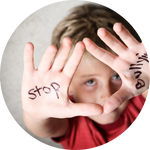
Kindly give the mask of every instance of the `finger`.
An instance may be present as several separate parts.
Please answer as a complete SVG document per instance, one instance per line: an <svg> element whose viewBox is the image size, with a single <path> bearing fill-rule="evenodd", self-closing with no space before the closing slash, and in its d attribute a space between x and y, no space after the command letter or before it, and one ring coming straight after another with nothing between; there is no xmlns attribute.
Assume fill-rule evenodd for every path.
<svg viewBox="0 0 150 150"><path fill-rule="evenodd" d="M59 71L61 71L62 70L69 55L70 49L71 51L72 43L72 42L70 38L65 38L63 41L59 51L58 52L58 53L55 59L54 63L52 67L52 70Z"/></svg>
<svg viewBox="0 0 150 150"><path fill-rule="evenodd" d="M83 41L85 45L87 50L95 57L104 63L111 67L112 67L115 62L115 59L118 57L109 52L99 47L93 42L89 39L87 38L86 37Z"/></svg>
<svg viewBox="0 0 150 150"><path fill-rule="evenodd" d="M103 113L103 109L101 105L92 103L74 103L70 101L67 105L56 105L54 104L46 105L46 108L44 109L46 117L47 119L47 117L60 118L69 118L79 116L90 116L99 115Z"/></svg>
<svg viewBox="0 0 150 150"><path fill-rule="evenodd" d="M121 105L124 101L128 100L134 96L131 91L132 90L130 90L126 87L122 88L124 87L121 88L108 99L104 105L104 113L107 114L111 113L113 111Z"/></svg>
<svg viewBox="0 0 150 150"><path fill-rule="evenodd" d="M113 28L114 30L126 45L127 47L131 48L140 43L131 35L131 33L120 23L115 23Z"/></svg>
<svg viewBox="0 0 150 150"><path fill-rule="evenodd" d="M98 35L106 44L107 45L115 52L119 55L124 54L124 53L127 48L123 43L122 43L114 36L105 29L104 28L100 28L98 31Z"/></svg>
<svg viewBox="0 0 150 150"><path fill-rule="evenodd" d="M24 71L27 73L29 73L33 71L34 69L34 62L33 58L34 48L33 44L29 42L29 44L28 42L25 46L24 53Z"/></svg>
<svg viewBox="0 0 150 150"><path fill-rule="evenodd" d="M103 109L101 105L92 103L71 103L69 106L69 110L71 111L68 111L68 113L71 117L78 116L90 116L99 115L103 113Z"/></svg>
<svg viewBox="0 0 150 150"><path fill-rule="evenodd" d="M50 45L46 50L44 54L43 55L42 59L38 68L39 71L45 71L49 70L53 62L53 60L56 54L57 50L57 49L54 45Z"/></svg>
<svg viewBox="0 0 150 150"><path fill-rule="evenodd" d="M64 69L63 70L64 74L68 76L69 78L73 78L72 77L75 72L75 71L77 68L79 64L84 53L85 47L83 43L82 42L78 42L76 45L72 55L71 56L66 65Z"/></svg>

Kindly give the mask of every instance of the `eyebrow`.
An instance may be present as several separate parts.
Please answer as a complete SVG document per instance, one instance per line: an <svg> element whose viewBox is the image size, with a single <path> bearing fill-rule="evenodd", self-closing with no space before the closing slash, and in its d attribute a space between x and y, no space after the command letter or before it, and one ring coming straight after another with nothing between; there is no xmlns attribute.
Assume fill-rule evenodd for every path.
<svg viewBox="0 0 150 150"><path fill-rule="evenodd" d="M90 74L86 75L87 74L80 76L81 78L94 76L99 76L99 74ZM112 75L114 73L119 74L117 72L113 71Z"/></svg>
<svg viewBox="0 0 150 150"><path fill-rule="evenodd" d="M98 76L98 74L90 74L88 75L82 75L80 76L81 78L94 76Z"/></svg>

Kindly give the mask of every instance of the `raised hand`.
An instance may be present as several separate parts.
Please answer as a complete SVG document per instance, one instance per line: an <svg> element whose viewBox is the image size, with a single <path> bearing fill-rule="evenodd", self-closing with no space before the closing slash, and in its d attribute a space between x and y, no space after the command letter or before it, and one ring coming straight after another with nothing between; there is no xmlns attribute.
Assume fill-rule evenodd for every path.
<svg viewBox="0 0 150 150"><path fill-rule="evenodd" d="M66 63L68 56L72 46L72 41L68 38L64 38L62 45L56 56L57 48L52 45L48 47L43 56L39 66L37 70L35 70L33 60L34 47L32 43L27 43L25 47L24 54L24 71L22 85L22 104L24 111L32 117L38 119L45 119L50 117L61 118L66 118L80 115L83 116L97 115L102 113L102 109L100 105L96 104L82 103L73 103L69 100L68 95L68 88L70 84L72 78L79 64L81 59L84 52L85 47L82 42L78 42L76 45L72 55Z"/></svg>
<svg viewBox="0 0 150 150"><path fill-rule="evenodd" d="M87 38L86 38L82 41L85 43L86 47L87 50L98 59L109 66L119 74L122 80L122 84L121 88L108 99L104 105L104 113L108 114L114 110L118 107L126 100L128 100L135 96L139 95L148 89L149 85L150 75L149 66L149 62L147 54L143 44L138 42L122 24L118 23L116 23L113 28L114 30L122 40L125 44L125 45L120 42L119 40L109 33L106 29L102 28L101 27L98 31L98 35L118 56L114 55L103 49L99 47L89 39Z"/></svg>

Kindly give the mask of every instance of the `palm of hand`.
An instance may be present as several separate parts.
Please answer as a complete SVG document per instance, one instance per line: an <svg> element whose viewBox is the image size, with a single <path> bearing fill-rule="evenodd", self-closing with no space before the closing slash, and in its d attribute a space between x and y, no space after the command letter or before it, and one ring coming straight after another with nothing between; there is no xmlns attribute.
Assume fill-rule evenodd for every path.
<svg viewBox="0 0 150 150"><path fill-rule="evenodd" d="M32 44L28 43L25 48L24 55L24 71L22 87L22 104L24 111L34 118L45 119L50 117L61 118L66 118L81 115L85 116L92 115L101 114L102 110L101 106L97 104L92 104L82 103L76 104L71 102L68 97L68 88L74 73L80 61L85 49L84 44L80 42L76 44L74 51L67 63L66 63L72 44L69 38L64 39L60 49L56 56L57 48L54 46L49 46L44 54L40 64L37 70L34 69L33 58L33 51L34 49ZM55 61L54 59L55 56Z"/></svg>
<svg viewBox="0 0 150 150"><path fill-rule="evenodd" d="M70 41L66 40L66 41L69 45L69 47L67 47L66 53L64 58L60 57L59 53L56 60L54 64L53 65L53 60L57 51L55 47L53 46L48 47L48 48L44 54L40 64L37 70L34 69L33 60L31 62L30 60L33 54L27 54L27 50L30 49L29 53L33 53L33 45L31 44L26 46L25 51L24 57L25 65L25 69L24 73L22 91L23 107L25 111L26 111L32 116L36 118L47 118L51 116L55 117L55 115L57 116L56 112L60 112L60 107L63 103L64 107L68 103L67 90L70 80L68 76L64 74L65 69L63 72L61 70L63 66L69 51L71 45ZM27 66L28 60L28 58L31 63L30 66ZM62 47L60 50L60 52L65 48L64 43ZM58 117L62 117L60 115L63 113L59 113ZM62 89L64 90L60 90L60 88Z"/></svg>
<svg viewBox="0 0 150 150"><path fill-rule="evenodd" d="M114 28L115 32L119 35L122 40L126 45L125 45L118 40L113 36L106 30L102 28L98 30L98 35L112 50L118 54L118 56L114 55L103 49L99 47L89 39L86 38L83 40L86 46L86 49L93 55L98 59L106 64L114 70L119 74L122 80L122 84L121 88L108 99L104 106L104 111L105 113L109 113L116 109L118 107L126 100L128 100L133 97L139 95L143 92L148 89L150 76L149 75L149 63L146 51L143 44L138 42L129 32L125 27L118 23L117 22L114 26Z"/></svg>
<svg viewBox="0 0 150 150"><path fill-rule="evenodd" d="M32 73L34 74L24 75L24 76L23 82L24 80L23 86L22 93L23 102L23 106L28 113L36 118L46 118L49 116L49 112L53 116L51 108L57 107L55 108L55 112L59 112L60 110L59 105L64 104L64 105L67 104L68 99L67 94L67 88L64 88L65 85L58 81L57 77L58 75L60 79L62 75L58 72L51 71L45 72L36 71ZM60 89L60 87L63 88L63 93ZM66 79L67 81L67 77L64 78L63 76L64 81ZM48 108L50 110L47 112Z"/></svg>

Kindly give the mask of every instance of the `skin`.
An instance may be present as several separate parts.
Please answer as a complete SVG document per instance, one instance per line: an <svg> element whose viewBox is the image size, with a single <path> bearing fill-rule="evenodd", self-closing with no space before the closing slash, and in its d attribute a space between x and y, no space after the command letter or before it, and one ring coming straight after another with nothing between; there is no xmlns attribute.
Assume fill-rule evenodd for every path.
<svg viewBox="0 0 150 150"><path fill-rule="evenodd" d="M99 104L104 107L104 105L108 104L109 100L119 91L124 87L128 88L128 85L122 84L122 80L127 83L125 78L125 74L122 74L122 69L123 65L128 68L125 71L129 72L131 69L130 65L133 65L132 60L136 59L137 54L140 59L138 52L133 50L137 45L141 47L141 51L139 51L142 55L146 52L142 43L138 43L133 37L120 23L114 25L114 30L118 33L124 30L124 33L120 34L120 36L125 43L129 46L127 47L120 42L114 37L106 30L102 28L98 30L98 34L101 39L120 56L115 56L110 53L106 53L105 59L100 58L101 61L97 60L98 56L104 52L103 49L96 46L93 42L88 39L83 40L86 47L88 51L92 53L95 57L91 56L91 54L87 52L85 53L79 66L73 78L70 88L70 93L74 98L77 103L84 102L92 103L93 102ZM101 115L93 116L89 116L89 118L100 124L108 124L112 123L118 119L127 106L130 101L126 101L134 96L131 95L136 95L139 89L142 90L145 88L145 82L138 90L137 85L138 81L143 79L137 79L135 87L131 87L131 91L127 91L128 95L125 100L124 98L121 98L122 103L116 105L118 107L112 105L113 110L110 109L108 112L104 110L106 113L103 112ZM135 64L140 64L140 73L138 78L142 75L140 74L145 74L145 80L149 81L149 75L145 72L149 70L148 65L148 59L144 59L138 63L139 59L138 60ZM113 70L109 67L112 67L115 61L120 58L121 67L121 69L117 64L116 66L118 73ZM129 62L128 57L123 57L123 56L127 50L130 51L131 55L136 54ZM147 91L146 91L141 94L146 98ZM139 71L139 67L133 70L135 72ZM117 95L121 97L123 93L122 92ZM136 75L133 79L132 83L137 77ZM117 103L117 99L112 99L116 102ZM131 37L127 39L127 35ZM121 56L122 52L124 54ZM130 92L133 91L134 93Z"/></svg>
<svg viewBox="0 0 150 150"><path fill-rule="evenodd" d="M144 92L143 96L146 95L147 91L146 91L149 87L150 75L149 64L150 63L146 61L142 61L142 66L140 70L142 74L140 76L140 81L141 79L144 81L145 85L140 88L137 89L138 79L136 79L135 71L140 71L137 69L131 70L129 69L131 64L136 64L139 60L139 56L141 56L146 53L145 47L144 47L143 43L139 43L130 33L122 24L118 23L115 23L113 27L114 30L122 40L125 44L125 45L120 42L117 38L110 34L106 29L102 28L99 29L97 34L118 56L112 54L99 47L90 40L90 39L86 38L83 40L87 50L94 56L101 61L106 64L118 73L121 78L122 82L122 85L119 90L110 97L107 101L104 106L104 111L107 115L108 114L113 111L120 106L123 102L143 93ZM137 55L138 52L138 57Z"/></svg>
<svg viewBox="0 0 150 150"><path fill-rule="evenodd" d="M74 99L76 103L94 103L92 102L102 105L100 106L104 106L105 103L109 97L117 91L118 91L121 86L122 82L121 79L117 73L109 67L94 57L89 53L87 52L86 51L76 71L70 86L69 91L69 95L73 96L73 100ZM94 116L87 116L91 119L98 123L103 124L108 124L113 122L117 120L126 107L129 101L127 101L121 105L114 111L108 114L102 114Z"/></svg>
<svg viewBox="0 0 150 150"><path fill-rule="evenodd" d="M98 36L118 55L116 56L109 52L98 46L88 38L84 38L82 42L78 42L75 47L73 54L69 59L65 67L64 66L70 51L72 44L72 39L66 38L61 46L57 55L53 63L53 59L58 49L53 45L49 46L43 56L40 64L37 70L35 70L33 60L34 46L30 43L28 43L25 48L24 57L24 71L22 87L22 95L23 109L27 112L34 118L41 119L45 119L50 117L63 118L78 116L96 116L91 118L94 119L100 123L107 124L116 120L125 108L122 104L132 98L146 92L146 100L148 99L149 95L150 80L149 59L147 61L142 58L139 63L142 63L142 68L140 65L140 75L138 69L130 69L131 65L138 63L139 59L149 48L146 43L140 43L130 34L128 30L119 23L116 23L113 28L115 32L119 35L122 40L126 45L125 45L119 41L104 28L100 28L98 31ZM96 84L93 90L85 85L81 81L80 72L85 74L94 73L98 74L92 79L96 79ZM36 97L35 101L29 100L29 90L36 86L40 87L44 87L41 91L41 96ZM45 93L45 87L54 82L55 82L60 86L59 91L53 91L49 94ZM122 84L119 85L118 80L111 80L114 75L111 68L121 76ZM68 93L68 88L71 95L72 92L76 103L69 102ZM85 48L90 53L81 59L84 54ZM103 117L97 116L103 114L110 114ZM84 83L91 79L84 79ZM38 94L37 88L34 92ZM56 97L58 92L59 99ZM73 80L72 81L73 75L75 75ZM141 83L143 80L145 84ZM71 80L72 82L70 87Z"/></svg>
<svg viewBox="0 0 150 150"><path fill-rule="evenodd" d="M146 53L146 51L143 44L135 40L128 30L119 23L114 24L114 30L126 45L124 45L120 42L105 29L104 28L98 29L98 36L114 51L118 54L118 56L114 55L99 47L93 42L90 39L86 38L82 42L78 42L75 47L73 53L67 62L66 61L72 46L72 42L70 38L65 38L56 56L57 48L53 45L49 46L45 52L39 65L38 69L34 69L34 63L33 59L34 47L32 43L27 43L24 52L24 70L22 82L22 105L24 113L24 121L29 130L39 137L57 137L65 135L69 126L68 122L68 118L78 116L87 116L97 123L106 124L114 122L121 114L127 106L129 101L131 98L141 94L146 98L149 86L150 75L149 68L149 63L146 61L142 61L142 66L140 70L141 73L137 80L135 73L134 72L140 71L135 69L129 70L131 64L135 64L139 60L136 54L139 53L139 57ZM52 89L50 95L41 90L40 95L33 100L28 97L32 96L28 92L35 87L49 87L53 83L57 83L60 87L56 95L56 90ZM145 81L145 85L138 89L136 87L138 79ZM71 102L68 95L74 95L75 103ZM84 53L85 47L88 52Z"/></svg>

